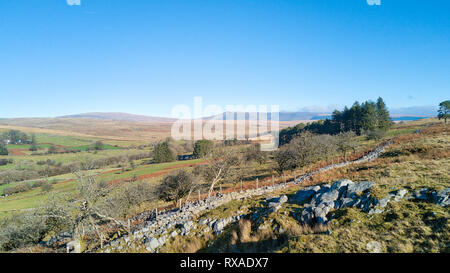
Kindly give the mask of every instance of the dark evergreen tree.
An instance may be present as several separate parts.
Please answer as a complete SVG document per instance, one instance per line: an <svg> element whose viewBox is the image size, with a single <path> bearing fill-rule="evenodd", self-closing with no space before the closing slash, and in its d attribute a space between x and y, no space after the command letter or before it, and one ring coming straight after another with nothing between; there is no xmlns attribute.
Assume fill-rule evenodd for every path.
<svg viewBox="0 0 450 273"><path fill-rule="evenodd" d="M0 142L0 155L8 155L9 153L6 146L3 142Z"/></svg>
<svg viewBox="0 0 450 273"><path fill-rule="evenodd" d="M156 163L160 163L167 162L175 161L175 155L173 151L171 150L169 145L167 141L165 141L159 143L155 145L153 153L153 158Z"/></svg>
<svg viewBox="0 0 450 273"><path fill-rule="evenodd" d="M280 145L288 144L291 140L305 131L309 131L316 134L328 134L332 135L352 131L359 136L363 132L370 132L376 130L381 130L386 131L392 124L387 108L381 97L377 99L377 103L367 101L361 104L357 101L355 101L351 108L346 107L341 111L337 110L333 111L331 120L329 119L313 122L305 126L304 124L299 124L300 126L286 128L280 132Z"/></svg>
<svg viewBox="0 0 450 273"><path fill-rule="evenodd" d="M289 143L292 139L294 137L298 135L304 129L306 125L302 123L300 123L293 127L288 127L280 131L279 137L280 145L283 145Z"/></svg>
<svg viewBox="0 0 450 273"><path fill-rule="evenodd" d="M197 158L205 157L212 149L214 145L214 143L210 140L206 140L199 140L195 142L194 147L194 156Z"/></svg>
<svg viewBox="0 0 450 273"><path fill-rule="evenodd" d="M332 120L337 123L337 127L338 133L344 131L344 124L343 115L340 111L336 110L335 109L332 115Z"/></svg>
<svg viewBox="0 0 450 273"><path fill-rule="evenodd" d="M355 101L355 102L351 108L350 111L351 126L350 130L354 132L358 135L360 135L361 134L362 112L361 106L358 101Z"/></svg>
<svg viewBox="0 0 450 273"><path fill-rule="evenodd" d="M362 129L365 131L370 131L374 130L378 127L378 123L376 109L376 104L371 101L367 101L363 103L362 108L362 119L361 121L362 125Z"/></svg>
<svg viewBox="0 0 450 273"><path fill-rule="evenodd" d="M438 115L439 120L442 119L444 119L444 123L446 124L447 119L450 118L450 100L445 100L447 101L444 101L439 104Z"/></svg>
<svg viewBox="0 0 450 273"><path fill-rule="evenodd" d="M104 149L104 145L102 141L96 141L93 145L93 149L96 150L102 150Z"/></svg>
<svg viewBox="0 0 450 273"><path fill-rule="evenodd" d="M386 105L381 97L380 96L377 100L376 105L376 112L378 123L378 128L382 130L386 130L388 129L392 126L392 122L390 118L389 112L387 109Z"/></svg>

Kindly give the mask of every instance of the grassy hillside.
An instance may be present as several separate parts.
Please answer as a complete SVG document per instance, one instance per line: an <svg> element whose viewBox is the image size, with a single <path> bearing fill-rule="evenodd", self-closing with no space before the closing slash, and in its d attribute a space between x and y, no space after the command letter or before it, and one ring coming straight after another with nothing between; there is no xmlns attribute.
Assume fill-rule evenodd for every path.
<svg viewBox="0 0 450 273"><path fill-rule="evenodd" d="M368 242L378 242L383 252L448 252L450 240L448 219L450 215L448 208L443 208L429 202L407 201L389 204L387 210L380 214L369 215L359 209L348 208L330 212L332 219L329 225L320 227L305 227L298 221L297 216L304 209L304 205L290 201L284 204L276 213L267 213L266 195L239 201L233 201L213 210L206 211L195 220L208 218L216 219L229 217L239 213L249 215L257 214L259 218L249 217L229 226L219 236L199 228L189 235L170 240L160 251L167 252L367 252ZM380 140L370 140L365 136L356 137L358 145L356 153L365 151L383 141L394 137L394 142L381 157L372 162L331 170L314 176L304 186L330 184L339 179L346 178L355 181L373 180L377 184L370 192L379 199L392 191L403 188L413 191L424 187L437 191L449 187L450 148L449 127L432 119L397 124ZM202 159L153 164L150 157L137 160L120 162L93 170L95 179L114 186L117 193L128 185L138 184L157 185L168 172L180 169L190 170L198 164L204 163ZM25 183L30 185L42 180L52 183L53 189L46 193L39 187L5 197L0 198L0 219L14 212L23 212L41 206L50 195L68 194L76 199L78 182L71 172L42 179L34 179L0 185L0 191ZM63 164L86 159L100 159L112 156L124 156L141 153L149 148L135 149L113 145L109 140L104 139L107 149L100 151L87 151L83 149L77 153L33 155L29 154L7 156L15 160L13 164L0 166L0 170L38 169L43 167L36 163L47 159ZM270 155L264 163L250 162L239 167L244 189L254 187L257 179L260 186L270 185L276 163ZM58 145L66 147L89 147L97 138L39 133L37 137L39 145ZM157 207L162 208L173 204L161 201L152 200L129 209L130 213L144 212ZM325 163L325 161L284 173L290 179ZM224 192L239 190L239 180L231 180L221 184ZM302 187L298 186L273 193L276 197L285 193L290 198ZM226 148L237 152L246 150L245 145ZM275 182L282 182L284 177L275 175ZM11 145L10 149L20 149L20 145ZM207 194L204 186L202 194Z"/></svg>
<svg viewBox="0 0 450 273"><path fill-rule="evenodd" d="M293 252L369 252L374 243L381 248L376 251L387 252L450 252L450 209L436 205L429 201L405 200L389 203L387 208L383 213L370 215L358 208L348 208L332 211L328 216L333 219L328 225L319 227L309 227L301 225L296 217L303 209L303 205L290 201L284 204L281 209L273 213L268 212L265 200L266 196L240 201L234 201L201 215L199 219L218 219L235 215L237 211L244 214L259 216L245 219L226 228L221 235L215 236L209 231L195 230L192 236L178 237L166 245L162 251L167 252ZM318 185L329 184L343 178L359 181L367 180L377 182L371 193L378 198L382 198L392 191L405 188L410 191L426 188L437 191L450 187L450 146L449 127L442 124L432 125L427 121L419 121L414 123L398 125L387 134L399 136L381 157L372 162L360 165L355 165L327 172L314 178L308 185ZM285 193L290 199L301 187L294 187L273 194L277 196ZM429 123L431 126L422 129L419 133L413 133L422 125Z"/></svg>

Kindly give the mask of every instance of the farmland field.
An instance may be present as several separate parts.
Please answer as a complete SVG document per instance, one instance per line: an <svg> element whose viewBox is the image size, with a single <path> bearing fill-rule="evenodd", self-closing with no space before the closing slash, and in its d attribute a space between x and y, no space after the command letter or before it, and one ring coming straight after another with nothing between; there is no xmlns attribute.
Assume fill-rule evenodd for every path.
<svg viewBox="0 0 450 273"><path fill-rule="evenodd" d="M0 167L0 171L11 170L21 170L25 169L36 170L43 168L36 163L49 160L57 164L64 164L77 161L101 159L116 156L140 154L149 150L149 148L139 149L135 149L116 147L116 143L125 144L130 144L129 142L123 141L112 142L105 139L104 150L98 151L87 151L98 138L91 138L67 135L56 135L44 133L35 133L39 148L43 151L53 145L60 147L69 147L73 149L79 149L81 152L73 153L32 155L28 150L31 145L7 145L11 149L21 149L26 155L10 155L6 157L13 160L13 164L8 164ZM180 161L156 164L152 164L145 160L136 160L134 168L128 164L124 167L119 167L115 164L99 169L94 170L96 180L114 183L122 183L127 182L131 179L150 182L157 181L163 176L172 171L182 168L191 168L203 162L200 158L192 160ZM8 212L36 207L44 200L48 194L57 193L67 193L74 194L77 183L73 174L68 173L45 178L36 178L23 181L13 182L0 185L0 193L6 189L18 186L20 184L26 184L31 185L37 181L46 179L53 182L53 189L48 193L43 193L40 188L33 188L28 191L11 195L0 199L0 217L5 216ZM385 139L394 136L413 132L425 123L424 121L417 121L406 124L397 124L386 134ZM369 147L375 145L375 140L368 140L364 137L358 137L361 147ZM265 167L262 164L259 168L263 171ZM182 141L178 141L174 144L182 144ZM436 120L431 119L426 122L434 121Z"/></svg>

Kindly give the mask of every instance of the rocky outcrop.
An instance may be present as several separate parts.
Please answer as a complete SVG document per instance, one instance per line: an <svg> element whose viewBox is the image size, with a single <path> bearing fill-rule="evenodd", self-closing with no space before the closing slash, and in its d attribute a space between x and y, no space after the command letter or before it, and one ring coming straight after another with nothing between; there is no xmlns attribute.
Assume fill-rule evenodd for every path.
<svg viewBox="0 0 450 273"><path fill-rule="evenodd" d="M338 180L331 185L325 185L321 187L308 187L298 191L291 199L291 201L301 203L311 198L310 203L305 204L299 219L302 223L310 225L317 224L321 225L325 224L330 220L326 217L330 211L347 207L351 207L358 208L369 214L375 214L382 213L389 202L398 202L404 199L415 199L421 201L429 201L444 207L450 204L449 196L450 192L450 188L445 189L438 192L422 189L415 191L410 196L408 190L404 189L400 189L389 193L386 197L379 199L372 196L370 190L376 183L369 181L364 181L356 183L350 180Z"/></svg>
<svg viewBox="0 0 450 273"><path fill-rule="evenodd" d="M325 185L319 188L316 187L303 189L297 192L292 201L303 200L312 194L313 195L310 203L306 204L304 209L302 212L299 220L303 223L309 225L317 224L322 225L328 222L327 214L334 209L340 209L346 207L357 207L367 211L372 205L373 207L374 199L367 191L376 184L373 182L366 181L355 183L350 180L345 179L334 182L332 185Z"/></svg>
<svg viewBox="0 0 450 273"><path fill-rule="evenodd" d="M431 190L427 188L425 188L414 191L408 199L413 199L432 202L439 206L444 207L449 206L450 204L450 197L449 199L450 192L450 188L447 188L442 190L438 192Z"/></svg>
<svg viewBox="0 0 450 273"><path fill-rule="evenodd" d="M293 198L291 199L295 202L299 203L303 203L307 200L309 199L317 193L321 188L320 186L310 186L312 187L307 187L297 192Z"/></svg>
<svg viewBox="0 0 450 273"><path fill-rule="evenodd" d="M449 199L450 192L450 188L446 188L446 189L439 191L438 193L434 192L432 193L433 201L436 204L442 207L445 207L450 205L450 197Z"/></svg>
<svg viewBox="0 0 450 273"><path fill-rule="evenodd" d="M269 203L270 212L275 212L279 210L283 204L287 202L288 201L288 197L285 195L280 196L282 197L277 198L273 198L269 200L268 199Z"/></svg>
<svg viewBox="0 0 450 273"><path fill-rule="evenodd" d="M51 237L49 240L40 242L42 243L40 244L47 247L58 248L63 247L72 240L72 233L70 232L64 232L56 236Z"/></svg>

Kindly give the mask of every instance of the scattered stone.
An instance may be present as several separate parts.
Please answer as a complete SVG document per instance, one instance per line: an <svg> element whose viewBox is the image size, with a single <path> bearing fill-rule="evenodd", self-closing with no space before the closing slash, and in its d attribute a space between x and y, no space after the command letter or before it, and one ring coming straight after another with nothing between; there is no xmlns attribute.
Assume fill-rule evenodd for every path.
<svg viewBox="0 0 450 273"><path fill-rule="evenodd" d="M159 246L160 246L164 245L166 241L166 237L164 236L160 237L158 240Z"/></svg>
<svg viewBox="0 0 450 273"><path fill-rule="evenodd" d="M283 195L278 198L271 198L269 203L269 207L273 208L278 207L275 211L279 209L280 208L282 204L286 203L288 201L288 197L285 195Z"/></svg>
<svg viewBox="0 0 450 273"><path fill-rule="evenodd" d="M216 233L220 234L224 228L225 226L225 221L223 219L219 219L221 220L217 220L214 224L213 227L213 231Z"/></svg>
<svg viewBox="0 0 450 273"><path fill-rule="evenodd" d="M159 240L153 237L152 238L148 238L145 243L146 250L150 252L154 252L160 245L160 244Z"/></svg>
<svg viewBox="0 0 450 273"><path fill-rule="evenodd" d="M272 213L277 211L281 208L281 204L279 203L270 203L269 205L270 209L269 212Z"/></svg>
<svg viewBox="0 0 450 273"><path fill-rule="evenodd" d="M370 253L381 253L382 251L382 247L380 243L376 241L372 241L368 243L367 242L366 248L369 252Z"/></svg>
<svg viewBox="0 0 450 273"><path fill-rule="evenodd" d="M394 195L394 201L398 202L399 201L404 198L404 196L409 192L405 189L401 189L393 193Z"/></svg>
<svg viewBox="0 0 450 273"><path fill-rule="evenodd" d="M335 204L335 208L338 209L348 207L352 207L355 203L356 201L354 199L350 198L342 198L342 199L337 201Z"/></svg>
<svg viewBox="0 0 450 273"><path fill-rule="evenodd" d="M314 186L310 187L307 187L297 192L292 199L296 202L298 203L302 203L317 193L321 188L320 186Z"/></svg>
<svg viewBox="0 0 450 273"><path fill-rule="evenodd" d="M343 180L339 180L333 183L331 187L331 190L335 190L346 189L348 188L348 185L355 184L353 181L346 179L341 179Z"/></svg>
<svg viewBox="0 0 450 273"><path fill-rule="evenodd" d="M450 200L449 196L450 192L450 188L445 188L447 189L442 190L438 193L434 193L433 196L433 202L438 205L442 207L445 207L450 205Z"/></svg>
<svg viewBox="0 0 450 273"><path fill-rule="evenodd" d="M81 243L79 241L75 240L76 241L72 241L66 244L66 249L67 253L81 253Z"/></svg>
<svg viewBox="0 0 450 273"><path fill-rule="evenodd" d="M278 202L282 204L286 203L288 201L288 197L286 195L282 195L279 199L279 201Z"/></svg>
<svg viewBox="0 0 450 273"><path fill-rule="evenodd" d="M374 186L375 184L375 182L367 181L363 181L358 183L349 184L347 190L347 196L350 196L354 194L360 194L368 190Z"/></svg>
<svg viewBox="0 0 450 273"><path fill-rule="evenodd" d="M425 188L418 190L413 193L413 197L416 199L421 200L427 200L429 195L429 193L428 195L429 189Z"/></svg>
<svg viewBox="0 0 450 273"><path fill-rule="evenodd" d="M315 223L322 225L328 222L327 214L333 209L338 209L346 207L355 207L360 208L364 211L367 212L376 205L378 204L378 200L372 197L368 190L376 184L374 182L366 181L355 183L353 181L344 179L334 182L331 186L327 185L313 189L310 188L301 192L296 192L300 200L310 198L306 196L312 192L312 200L309 204L305 204L305 208L300 217L300 222L311 225ZM360 198L356 195L365 192ZM371 212L374 213L375 209Z"/></svg>
<svg viewBox="0 0 450 273"><path fill-rule="evenodd" d="M333 206L334 208L334 201L336 201L338 199L339 195L339 191L335 189L333 190L330 189L330 191L327 191L313 198L312 204L314 204L317 206L318 206L323 203L325 203Z"/></svg>
<svg viewBox="0 0 450 273"><path fill-rule="evenodd" d="M378 208L374 208L376 209L370 209L369 214L370 215L375 214L379 214L383 212L385 210Z"/></svg>
<svg viewBox="0 0 450 273"><path fill-rule="evenodd" d="M378 206L381 208L385 208L389 202L391 198L391 195L388 195L388 196L379 200Z"/></svg>

